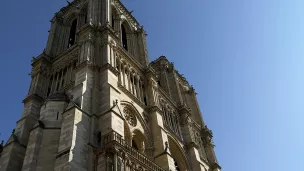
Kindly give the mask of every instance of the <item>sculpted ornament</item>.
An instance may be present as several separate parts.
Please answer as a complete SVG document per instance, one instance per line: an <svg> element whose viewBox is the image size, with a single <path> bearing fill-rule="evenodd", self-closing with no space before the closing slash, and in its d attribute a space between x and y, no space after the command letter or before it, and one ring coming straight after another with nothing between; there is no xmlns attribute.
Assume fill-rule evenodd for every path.
<svg viewBox="0 0 304 171"><path fill-rule="evenodd" d="M144 119L147 124L149 121L149 117L147 113L143 113Z"/></svg>
<svg viewBox="0 0 304 171"><path fill-rule="evenodd" d="M135 127L137 125L137 121L136 116L132 113L130 109L126 108L125 107L123 111L124 115L124 116L126 120L131 126Z"/></svg>

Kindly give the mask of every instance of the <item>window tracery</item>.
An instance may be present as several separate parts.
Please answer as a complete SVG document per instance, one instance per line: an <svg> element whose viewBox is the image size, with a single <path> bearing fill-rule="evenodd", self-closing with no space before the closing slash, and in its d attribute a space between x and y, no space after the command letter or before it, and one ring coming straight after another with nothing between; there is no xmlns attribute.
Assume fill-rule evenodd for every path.
<svg viewBox="0 0 304 171"><path fill-rule="evenodd" d="M134 127L137 125L137 120L135 114L133 113L132 112L129 108L125 107L123 111L125 119L127 120L128 124Z"/></svg>
<svg viewBox="0 0 304 171"><path fill-rule="evenodd" d="M162 104L163 118L164 122L165 126L166 126L174 133L179 137L182 137L181 134L180 126L179 121L179 117L175 111L176 110L171 109L169 106L164 103Z"/></svg>

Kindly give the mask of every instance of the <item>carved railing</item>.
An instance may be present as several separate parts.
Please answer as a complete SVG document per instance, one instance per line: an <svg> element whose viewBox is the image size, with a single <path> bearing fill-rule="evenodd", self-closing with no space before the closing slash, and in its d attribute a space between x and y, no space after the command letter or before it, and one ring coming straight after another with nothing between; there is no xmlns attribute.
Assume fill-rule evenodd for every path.
<svg viewBox="0 0 304 171"><path fill-rule="evenodd" d="M165 170L152 161L146 156L138 151L128 144L126 142L121 135L113 131L106 135L102 137L102 146L101 148L105 149L109 146L114 144L119 146L127 153L130 158L132 158L138 162L149 170L158 171L165 171Z"/></svg>

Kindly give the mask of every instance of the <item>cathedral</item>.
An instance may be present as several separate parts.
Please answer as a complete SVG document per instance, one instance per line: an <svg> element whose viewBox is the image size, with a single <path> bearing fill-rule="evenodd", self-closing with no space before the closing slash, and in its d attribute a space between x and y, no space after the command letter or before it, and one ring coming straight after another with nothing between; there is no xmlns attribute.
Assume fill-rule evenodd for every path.
<svg viewBox="0 0 304 171"><path fill-rule="evenodd" d="M173 63L164 56L149 62L146 41L146 33L143 28L119 0L74 0L57 12L51 21L51 26L46 47L40 55L32 59L31 83L28 94L23 101L24 107L21 117L7 142L2 142L0 146L0 171L218 171L222 170L215 156L212 132L203 121L194 89L188 82L176 69Z"/></svg>

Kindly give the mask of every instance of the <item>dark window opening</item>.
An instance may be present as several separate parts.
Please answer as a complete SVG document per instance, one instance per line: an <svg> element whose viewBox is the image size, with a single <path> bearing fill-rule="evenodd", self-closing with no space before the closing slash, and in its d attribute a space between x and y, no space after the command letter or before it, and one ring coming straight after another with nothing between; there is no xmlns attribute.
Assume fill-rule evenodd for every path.
<svg viewBox="0 0 304 171"><path fill-rule="evenodd" d="M101 132L98 132L97 137L97 143L100 147L101 143Z"/></svg>
<svg viewBox="0 0 304 171"><path fill-rule="evenodd" d="M76 68L77 63L78 62L74 61L73 66L73 68Z"/></svg>
<svg viewBox="0 0 304 171"><path fill-rule="evenodd" d="M47 92L47 96L51 95L50 94L51 88L49 87Z"/></svg>
<svg viewBox="0 0 304 171"><path fill-rule="evenodd" d="M144 98L144 102L147 107L147 100L145 96Z"/></svg>
<svg viewBox="0 0 304 171"><path fill-rule="evenodd" d="M157 81L159 86L161 86L161 82L159 81Z"/></svg>
<svg viewBox="0 0 304 171"><path fill-rule="evenodd" d="M127 40L127 36L125 27L123 25L121 26L122 34L122 44L124 49L128 50Z"/></svg>
<svg viewBox="0 0 304 171"><path fill-rule="evenodd" d="M88 15L87 17L88 13L85 13L85 25L87 23L88 17Z"/></svg>
<svg viewBox="0 0 304 171"><path fill-rule="evenodd" d="M56 119L58 120L59 116L59 112L58 111Z"/></svg>
<svg viewBox="0 0 304 171"><path fill-rule="evenodd" d="M137 150L139 150L138 146L137 145L133 139L132 142L132 147Z"/></svg>
<svg viewBox="0 0 304 171"><path fill-rule="evenodd" d="M114 21L114 15L112 13L112 21L111 25L114 30L114 23L115 19Z"/></svg>
<svg viewBox="0 0 304 171"><path fill-rule="evenodd" d="M61 86L64 86L65 83L65 79L64 79L66 75L67 70L66 67L63 71L63 73L62 77L63 77Z"/></svg>
<svg viewBox="0 0 304 171"><path fill-rule="evenodd" d="M175 159L174 162L176 171L180 171L180 168L179 168L177 163Z"/></svg>
<svg viewBox="0 0 304 171"><path fill-rule="evenodd" d="M49 96L51 92L51 87L53 83L53 76L51 76L48 89L47 92L47 96Z"/></svg>
<svg viewBox="0 0 304 171"><path fill-rule="evenodd" d="M60 86L59 80L57 84L56 91L58 91Z"/></svg>
<svg viewBox="0 0 304 171"><path fill-rule="evenodd" d="M77 23L77 19L75 19L72 23L72 25L70 31L69 39L68 48L74 45L75 44L76 36Z"/></svg>

